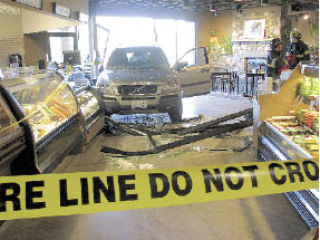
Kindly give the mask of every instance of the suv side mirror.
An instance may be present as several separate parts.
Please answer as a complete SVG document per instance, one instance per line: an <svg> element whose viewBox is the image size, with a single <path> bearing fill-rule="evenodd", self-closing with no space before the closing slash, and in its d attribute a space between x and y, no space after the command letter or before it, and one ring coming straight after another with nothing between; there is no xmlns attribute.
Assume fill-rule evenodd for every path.
<svg viewBox="0 0 320 240"><path fill-rule="evenodd" d="M176 64L176 68L178 71L182 69L187 66L188 66L188 64L185 60L184 62L179 62Z"/></svg>

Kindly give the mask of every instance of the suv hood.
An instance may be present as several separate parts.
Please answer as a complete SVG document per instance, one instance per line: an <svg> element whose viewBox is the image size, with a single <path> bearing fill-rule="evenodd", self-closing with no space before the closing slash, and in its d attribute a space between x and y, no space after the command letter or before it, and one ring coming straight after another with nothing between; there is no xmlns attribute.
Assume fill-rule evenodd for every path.
<svg viewBox="0 0 320 240"><path fill-rule="evenodd" d="M115 84L136 84L140 82L163 83L169 76L170 78L170 69L162 69L158 68L150 69L131 69L125 68L127 69L107 69L106 72L109 81Z"/></svg>

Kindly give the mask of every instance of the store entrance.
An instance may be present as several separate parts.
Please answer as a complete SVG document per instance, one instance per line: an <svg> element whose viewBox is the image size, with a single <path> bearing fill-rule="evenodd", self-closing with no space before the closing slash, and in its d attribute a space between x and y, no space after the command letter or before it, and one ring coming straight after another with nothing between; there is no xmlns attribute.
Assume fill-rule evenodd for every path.
<svg viewBox="0 0 320 240"><path fill-rule="evenodd" d="M106 60L108 59L111 53L115 48L127 46L151 46L156 45L162 48L168 59L171 66L187 51L195 47L195 22L191 21L168 19L159 19L135 17L136 18L124 17L108 17L105 16L101 17L97 17L97 24L109 29L110 33L106 55ZM105 44L106 44L104 34L103 32L98 31L98 48L100 55L104 52Z"/></svg>

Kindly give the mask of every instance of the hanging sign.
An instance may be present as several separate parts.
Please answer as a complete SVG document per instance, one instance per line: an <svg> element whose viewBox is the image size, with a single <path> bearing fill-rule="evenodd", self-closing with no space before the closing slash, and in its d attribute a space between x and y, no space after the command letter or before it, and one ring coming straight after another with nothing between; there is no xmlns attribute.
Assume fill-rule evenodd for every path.
<svg viewBox="0 0 320 240"><path fill-rule="evenodd" d="M53 3L53 12L57 15L69 18L71 14L71 9L60 5L56 3Z"/></svg>
<svg viewBox="0 0 320 240"><path fill-rule="evenodd" d="M36 8L38 9L42 9L43 3L43 1L41 0L12 0L12 1L26 5L30 7Z"/></svg>

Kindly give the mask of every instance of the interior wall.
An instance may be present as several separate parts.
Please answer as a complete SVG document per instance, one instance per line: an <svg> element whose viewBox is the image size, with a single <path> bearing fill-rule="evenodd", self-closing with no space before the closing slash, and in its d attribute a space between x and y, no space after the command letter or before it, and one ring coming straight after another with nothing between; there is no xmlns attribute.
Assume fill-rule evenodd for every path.
<svg viewBox="0 0 320 240"><path fill-rule="evenodd" d="M303 20L303 16L294 16L293 19L293 26L299 30L302 34L302 40L306 43L311 47L316 45L317 41L317 39L311 36L309 30L310 32L311 24L314 23L319 22L319 18L318 13L309 13L309 19L305 20L304 18Z"/></svg>
<svg viewBox="0 0 320 240"><path fill-rule="evenodd" d="M213 27L213 19L215 17L211 14L201 14L196 17L196 37L197 35L196 44L198 46L207 46L209 45L209 41Z"/></svg>
<svg viewBox="0 0 320 240"><path fill-rule="evenodd" d="M0 29L3 29L0 32L0 38L14 36L18 36L22 34L21 13L20 9L15 8L0 2Z"/></svg>
<svg viewBox="0 0 320 240"><path fill-rule="evenodd" d="M49 53L49 40L48 33L46 32L42 32L38 33L30 34L25 34L24 36L25 56L25 61L27 66L38 66L38 61L41 60L47 60L47 56Z"/></svg>
<svg viewBox="0 0 320 240"><path fill-rule="evenodd" d="M4 1L9 3L7 4L0 2L0 29L5 29L5 31L0 31L0 67L3 68L7 67L9 63L8 59L10 54L19 53L22 57L24 66L38 65L38 60L41 59L45 60L49 50L48 36L40 32L55 29L78 25L80 22L65 19L46 13L46 14L39 11L31 10L28 8L19 8L17 4L13 4L12 2ZM45 0L44 5L44 9L49 9L52 3ZM79 5L77 10L86 9L86 5ZM37 33L33 34L24 36L25 33ZM87 2L87 0L80 0L83 2ZM75 1L73 1L73 5L75 5Z"/></svg>
<svg viewBox="0 0 320 240"><path fill-rule="evenodd" d="M209 42L212 32L214 32L214 34L219 40L223 40L225 38L231 38L232 36L232 13L230 12L225 12L219 13L219 16L215 16L211 13L209 12L205 14L200 14L196 16L197 34L197 45L200 46L208 46Z"/></svg>
<svg viewBox="0 0 320 240"><path fill-rule="evenodd" d="M226 38L230 38L231 40L232 34L232 12L230 11L226 12L222 12L217 16L213 18L212 17L213 25L213 29L215 33L216 36L220 39Z"/></svg>
<svg viewBox="0 0 320 240"><path fill-rule="evenodd" d="M0 29L2 29L0 32L0 67L3 68L8 67L9 61L9 55L17 53L21 55L23 59L25 54L24 50L23 41L22 27L21 20L21 13L19 9L0 3Z"/></svg>
<svg viewBox="0 0 320 240"><path fill-rule="evenodd" d="M31 33L45 31L74 26L78 25L78 22L66 20L52 16L41 13L37 13L32 11L22 9L21 11L22 21L22 25L23 33Z"/></svg>

